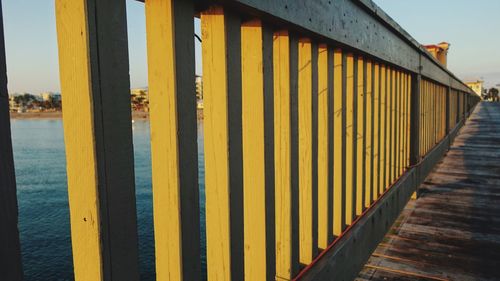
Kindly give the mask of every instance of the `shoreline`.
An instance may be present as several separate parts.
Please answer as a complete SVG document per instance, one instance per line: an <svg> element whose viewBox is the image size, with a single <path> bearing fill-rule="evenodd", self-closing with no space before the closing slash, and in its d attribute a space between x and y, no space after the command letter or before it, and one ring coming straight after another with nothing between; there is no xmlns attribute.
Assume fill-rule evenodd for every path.
<svg viewBox="0 0 500 281"><path fill-rule="evenodd" d="M54 119L62 119L62 111L49 111L45 112L26 112L24 113L10 112L10 119L26 120L27 119L43 119L47 120ZM132 120L149 120L149 112L137 111L132 111ZM203 117L203 110L197 109L197 119L202 121Z"/></svg>

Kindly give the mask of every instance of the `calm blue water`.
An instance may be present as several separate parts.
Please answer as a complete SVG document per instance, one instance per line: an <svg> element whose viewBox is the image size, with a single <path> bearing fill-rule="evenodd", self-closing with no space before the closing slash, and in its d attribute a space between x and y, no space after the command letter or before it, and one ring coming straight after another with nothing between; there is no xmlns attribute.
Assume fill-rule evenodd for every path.
<svg viewBox="0 0 500 281"><path fill-rule="evenodd" d="M11 120L19 206L19 224L25 280L73 280L73 271L70 232L63 132L61 120ZM136 121L133 125L137 207L140 259L141 280L154 280L154 239L153 228L149 123L145 121ZM204 198L204 181L202 128L200 123L198 132L199 158L200 198ZM202 199L200 208L201 212L201 221L204 222L204 199ZM203 224L201 236L205 237ZM203 241L201 252L205 252Z"/></svg>

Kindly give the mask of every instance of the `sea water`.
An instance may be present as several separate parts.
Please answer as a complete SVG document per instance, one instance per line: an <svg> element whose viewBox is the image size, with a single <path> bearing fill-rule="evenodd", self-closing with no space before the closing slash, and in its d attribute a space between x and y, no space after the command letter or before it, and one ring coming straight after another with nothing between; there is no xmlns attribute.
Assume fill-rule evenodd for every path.
<svg viewBox="0 0 500 281"><path fill-rule="evenodd" d="M64 142L62 120L58 119L51 120L39 119L11 119L19 211L19 226L24 273L26 281L37 280L73 280L73 266L71 244ZM149 121L139 121L132 123L133 130L137 216L139 240L139 260L141 280L155 280L154 240L152 206L151 165ZM200 207L202 260L202 272L206 271L205 254L204 172L203 137L202 123L198 123L198 147L199 155L198 159L200 186ZM204 280L207 275L203 274Z"/></svg>

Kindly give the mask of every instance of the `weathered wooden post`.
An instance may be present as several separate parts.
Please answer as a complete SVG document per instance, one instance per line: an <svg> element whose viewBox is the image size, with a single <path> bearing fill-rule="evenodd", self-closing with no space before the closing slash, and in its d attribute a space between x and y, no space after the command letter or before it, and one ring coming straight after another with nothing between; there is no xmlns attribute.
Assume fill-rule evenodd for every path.
<svg viewBox="0 0 500 281"><path fill-rule="evenodd" d="M199 204L198 164L196 103L194 79L195 67L195 53L192 35L194 28L194 1L176 0L145 0L148 62L148 79L149 85L152 170L156 280L201 280Z"/></svg>
<svg viewBox="0 0 500 281"><path fill-rule="evenodd" d="M7 76L3 24L2 8L0 4L0 262L0 279L13 281L22 280L23 272L22 274L21 254L18 227L18 212L15 175L13 157L9 110L9 101L7 85Z"/></svg>
<svg viewBox="0 0 500 281"><path fill-rule="evenodd" d="M446 92L446 106L445 125L445 135L447 135L449 134L451 129L450 126L450 119L451 115L450 112L451 94L452 90L451 87L447 87Z"/></svg>
<svg viewBox="0 0 500 281"><path fill-rule="evenodd" d="M420 160L420 95L421 73L411 73L411 104L410 117L411 121L410 130L410 165L412 166L418 164Z"/></svg>
<svg viewBox="0 0 500 281"><path fill-rule="evenodd" d="M68 190L70 210L75 280L139 280L137 233L131 117L129 70L125 0L114 1L106 0L56 0L56 9L60 70L67 166Z"/></svg>

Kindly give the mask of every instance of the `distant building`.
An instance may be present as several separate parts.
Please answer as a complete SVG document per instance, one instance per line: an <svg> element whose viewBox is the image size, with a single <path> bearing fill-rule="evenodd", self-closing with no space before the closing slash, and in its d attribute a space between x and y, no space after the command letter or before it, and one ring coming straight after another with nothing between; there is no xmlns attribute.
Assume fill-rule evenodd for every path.
<svg viewBox="0 0 500 281"><path fill-rule="evenodd" d="M197 100L203 100L203 86L202 77L197 75L195 78L196 94Z"/></svg>
<svg viewBox="0 0 500 281"><path fill-rule="evenodd" d="M61 94L57 93L49 92L44 92L40 94L41 98L42 101L46 102L50 101L54 102L58 102L61 101Z"/></svg>
<svg viewBox="0 0 500 281"><path fill-rule="evenodd" d="M146 88L134 88L136 89L131 89L131 101L132 109L136 111L149 111L149 102L148 89Z"/></svg>
<svg viewBox="0 0 500 281"><path fill-rule="evenodd" d="M203 104L203 84L202 77L197 75L196 74L195 81L196 96L197 102L197 108L199 109L203 109L204 105Z"/></svg>
<svg viewBox="0 0 500 281"><path fill-rule="evenodd" d="M15 112L17 112L19 107L19 104L16 102L15 97L18 95L16 94L12 94L14 95L9 95L9 107L10 111Z"/></svg>
<svg viewBox="0 0 500 281"><path fill-rule="evenodd" d="M482 97L484 93L484 86L483 88L484 81L480 80L475 80L477 81L466 81L465 84L469 87L477 94Z"/></svg>
<svg viewBox="0 0 500 281"><path fill-rule="evenodd" d="M436 45L424 45L424 46L443 66L447 67L447 56L450 45L450 44L446 42L443 42Z"/></svg>

